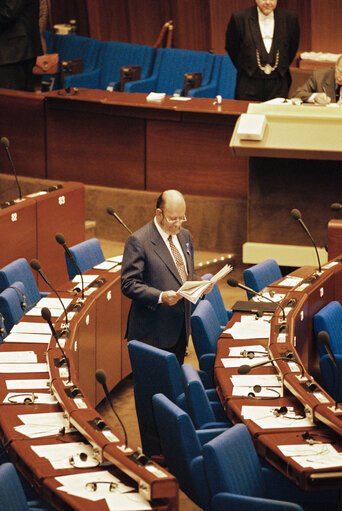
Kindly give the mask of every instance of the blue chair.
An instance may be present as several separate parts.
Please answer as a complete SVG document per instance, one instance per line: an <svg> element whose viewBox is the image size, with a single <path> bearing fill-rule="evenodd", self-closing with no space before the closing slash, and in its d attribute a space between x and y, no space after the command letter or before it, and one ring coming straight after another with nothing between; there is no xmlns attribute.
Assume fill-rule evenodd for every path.
<svg viewBox="0 0 342 511"><path fill-rule="evenodd" d="M125 87L125 92L143 92L148 93L152 91L171 95L184 89L184 74L192 72L202 72L202 82L205 86L209 81L211 76L214 59L214 55L206 52L167 48L158 50L151 77L145 79L127 83Z"/></svg>
<svg viewBox="0 0 342 511"><path fill-rule="evenodd" d="M218 95L221 95L223 99L234 99L236 82L236 70L228 55L215 55L215 62L211 79L208 84L189 91L188 96L193 97L199 97L214 98Z"/></svg>
<svg viewBox="0 0 342 511"><path fill-rule="evenodd" d="M224 428L231 427L232 423L228 419L219 400L215 389L213 389L211 394L208 395L198 374L194 367L190 364L183 364L181 368L184 390L186 398L188 412L197 430L217 428ZM208 400L211 395L212 401Z"/></svg>
<svg viewBox="0 0 342 511"><path fill-rule="evenodd" d="M243 274L244 278L245 285L258 292L274 282L278 280L282 277L281 271L277 262L273 259L269 259L245 270ZM248 299L252 298L253 295L251 293L247 293Z"/></svg>
<svg viewBox="0 0 342 511"><path fill-rule="evenodd" d="M221 433L222 429L216 429L196 431L188 414L180 408L164 395L159 393L153 396L152 400L154 412L161 443L162 451L165 457L168 469L178 480L181 489L198 505L204 510L209 511L210 507L210 495L207 481L204 473L202 453L202 445Z"/></svg>
<svg viewBox="0 0 342 511"><path fill-rule="evenodd" d="M191 332L192 338L199 364L200 369L207 375L208 381L208 386L214 387L213 376L213 371L216 354L217 342L222 332L222 329L216 314L209 300L201 300L200 302L191 316Z"/></svg>
<svg viewBox="0 0 342 511"><path fill-rule="evenodd" d="M39 292L35 279L28 263L25 258L19 258L0 269L0 292L17 282L22 282L25 287L25 293L27 305L26 310L30 310L42 297L47 295L49 293L43 293Z"/></svg>
<svg viewBox="0 0 342 511"><path fill-rule="evenodd" d="M11 463L3 463L0 467L0 509L3 511L43 511L51 509L48 505L40 501L27 501L24 491L17 473L13 464Z"/></svg>
<svg viewBox="0 0 342 511"><path fill-rule="evenodd" d="M81 273L82 273L90 269L94 266L101 263L105 260L101 246L99 240L96 238L92 238L70 247L70 251L73 255L78 266L79 266ZM67 269L70 280L72 280L78 272L70 258L65 254Z"/></svg>
<svg viewBox="0 0 342 511"><path fill-rule="evenodd" d="M158 432L156 426L152 406L152 396L158 393L162 393L169 398L172 402L177 403L180 407L185 408L186 404L179 364L175 355L171 353L138 341L133 340L128 343L128 348L134 379L134 393L136 409L138 420L141 440L144 453L149 456L161 454L161 450Z"/></svg>
<svg viewBox="0 0 342 511"><path fill-rule="evenodd" d="M104 43L95 39L87 37L75 35L59 35L55 35L56 49L59 55L59 69L61 66L61 61L70 59L81 58L83 62L83 74L88 74L96 69L99 54ZM63 84L60 81L60 73L58 72L55 76L55 81L52 89L59 89L62 85L65 87L72 86L77 86L73 84L74 79L77 82L78 75L69 75L65 77ZM44 35L47 45L47 52L52 54L53 50L51 35L50 31L46 31ZM44 80L49 79L45 75Z"/></svg>
<svg viewBox="0 0 342 511"><path fill-rule="evenodd" d="M114 90L119 90L120 78L120 71L122 66L137 65L141 66L141 78L145 80L151 73L152 67L156 52L155 48L150 46L127 43L115 42L106 42L101 45L95 70L89 72L85 72L80 75L69 76L65 84L72 86L106 90L109 85L112 85Z"/></svg>
<svg viewBox="0 0 342 511"><path fill-rule="evenodd" d="M272 468L262 467L256 452L248 430L244 424L238 424L211 440L203 446L203 457L205 470L212 496L212 510L219 511L248 511L303 511L303 509L332 511L336 506L338 492L334 491L306 492L298 488L279 472Z"/></svg>
<svg viewBox="0 0 342 511"><path fill-rule="evenodd" d="M5 334L10 332L13 326L18 323L23 316L25 312L26 306L25 308L26 293L25 286L20 282L14 282L13 287L9 287L0 293L0 312L4 318Z"/></svg>
<svg viewBox="0 0 342 511"><path fill-rule="evenodd" d="M316 336L320 331L324 331L328 333L330 340L330 347L335 356L338 365L342 372L342 307L340 303L336 301L332 301L315 314L313 321L314 329ZM322 345L318 344L318 348L320 355L320 368L327 392L335 399L336 395L339 402L342 398L342 388L336 390L337 380L337 375L336 368Z"/></svg>
<svg viewBox="0 0 342 511"><path fill-rule="evenodd" d="M208 300L211 304L216 314L221 327L222 331L225 329L228 322L232 318L233 313L231 309L226 309L223 301L221 293L219 287L217 283L215 283L211 292L207 293L204 297L204 300Z"/></svg>

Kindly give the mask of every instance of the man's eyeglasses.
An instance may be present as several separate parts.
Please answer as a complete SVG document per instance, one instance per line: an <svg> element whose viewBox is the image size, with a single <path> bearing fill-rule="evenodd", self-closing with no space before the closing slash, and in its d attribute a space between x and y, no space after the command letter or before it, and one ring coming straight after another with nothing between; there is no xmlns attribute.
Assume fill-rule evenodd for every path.
<svg viewBox="0 0 342 511"><path fill-rule="evenodd" d="M183 223L187 221L187 220L186 216L180 217L168 218L165 214L163 210L161 210L164 217L167 222L171 224L174 224L178 222Z"/></svg>

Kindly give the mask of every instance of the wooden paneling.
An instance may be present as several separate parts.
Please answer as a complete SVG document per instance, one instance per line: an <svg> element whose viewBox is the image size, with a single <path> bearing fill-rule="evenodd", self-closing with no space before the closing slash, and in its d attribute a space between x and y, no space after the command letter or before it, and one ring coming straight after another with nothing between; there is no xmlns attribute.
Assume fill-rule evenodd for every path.
<svg viewBox="0 0 342 511"><path fill-rule="evenodd" d="M218 125L194 123L183 123L147 121L147 145L146 190L157 191L162 189L173 188L176 184L183 193L236 198L245 198L247 187L247 160L234 158L230 152L228 144L232 131L231 127L224 125Z"/></svg>
<svg viewBox="0 0 342 511"><path fill-rule="evenodd" d="M318 51L340 53L342 52L342 33L341 29L342 11L342 2L339 0L329 0L329 3L325 0L311 0L311 13L312 23L311 27L312 39L311 51Z"/></svg>

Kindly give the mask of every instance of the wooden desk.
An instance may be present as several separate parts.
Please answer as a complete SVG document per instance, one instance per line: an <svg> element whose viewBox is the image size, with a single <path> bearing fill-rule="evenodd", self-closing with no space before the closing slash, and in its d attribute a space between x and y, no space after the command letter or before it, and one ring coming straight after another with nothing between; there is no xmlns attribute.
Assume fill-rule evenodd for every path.
<svg viewBox="0 0 342 511"><path fill-rule="evenodd" d="M120 307L117 294L119 287L120 273L102 270L91 270L87 273L95 276L96 286L91 294L87 295L82 307L76 295L72 301L72 306L78 305L73 316L69 318L69 335L65 340L64 352L69 361L69 368L59 364L62 354L54 338L47 334L45 344L2 342L1 351L35 351L39 363L47 360L47 371L42 373L2 373L0 380L0 395L2 399L7 395L6 380L40 378L47 378L57 402L53 404L3 404L0 408L0 438L10 458L39 494L50 503L53 508L60 511L99 511L108 509L104 500L91 501L57 490L62 485L56 480L57 476L75 474L88 474L91 482L94 478L91 473L107 470L121 481L133 487L151 502L154 511L178 511L178 484L175 478L153 462L139 463L134 456L135 450L130 447L126 448L122 433L113 432L92 406L103 398L103 391L99 385L95 388L95 370L101 367L108 375L108 387L112 386L116 366L121 360L121 334ZM70 468L54 469L47 459L41 458L30 447L34 445L59 445L78 441L89 443L93 448L93 457L100 463L104 461L110 462L110 466L97 466L85 469L76 468L70 462ZM69 433L62 431L56 434L34 439L26 437L14 428L21 424L18 414L63 412L68 424L77 430ZM42 323L42 317L25 315L21 322ZM70 298L71 282L65 282L61 296ZM62 315L55 323L56 330L61 330L66 318ZM20 394L42 391L31 389L16 392ZM77 388L77 395L71 394L69 390Z"/></svg>
<svg viewBox="0 0 342 511"><path fill-rule="evenodd" d="M234 125L239 114L246 111L248 102L223 100L222 105L216 105L212 99L192 98L188 101L178 101L169 97L157 102L148 102L144 93L123 93L80 89L77 94L67 94L63 91L57 91L46 94L47 122L47 176L52 179L75 179L90 184L129 188L154 191L177 186L181 180L183 193L224 197L246 198L247 185L247 163L245 159L233 158L227 147Z"/></svg>
<svg viewBox="0 0 342 511"><path fill-rule="evenodd" d="M234 340L226 335L219 340L215 364L215 375L221 400L226 409L228 416L235 422L246 422L258 452L285 475L302 488L308 490L341 488L342 480L341 466L316 468L308 467L303 468L298 461L280 451L279 445L308 445L305 439L310 437L315 440L333 444L338 452L342 452L342 406L336 410L334 401L311 375L317 370L317 349L313 341L312 322L314 314L333 299L341 300L341 284L342 264L337 261L326 265L321 276L308 267L297 270L295 274L303 279L297 285L289 289L281 303L286 311L286 321L284 322L281 308L277 309L271 320L270 339L260 339ZM285 397L266 399L234 396L230 376L238 373L238 368L225 368L221 359L229 355L229 348L236 346L244 346L262 345L273 362L271 366L253 368L253 374L278 374L283 383ZM286 426L286 419L279 423L280 427L263 427L251 419L245 420L242 406L270 406L279 412L281 406L285 406L287 416L289 407L293 407L298 417L306 417L311 419L308 424L301 425L299 420L288 420L290 426ZM284 278L268 287L279 293ZM290 351L292 358L284 359ZM242 358L241 365L245 363Z"/></svg>

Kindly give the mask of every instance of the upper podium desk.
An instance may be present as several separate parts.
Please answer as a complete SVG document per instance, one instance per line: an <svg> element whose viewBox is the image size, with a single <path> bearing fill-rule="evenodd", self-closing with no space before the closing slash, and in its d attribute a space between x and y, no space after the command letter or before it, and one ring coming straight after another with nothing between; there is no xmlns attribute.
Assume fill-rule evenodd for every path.
<svg viewBox="0 0 342 511"><path fill-rule="evenodd" d="M237 132L239 121L237 123L231 140L230 145L236 155L243 156L275 157L280 158L297 158L331 160L342 160L341 142L342 138L342 107L336 106L326 107L307 104L296 105L288 104L279 105L265 104L254 104L250 103L246 114L262 114L266 116L267 124L264 135L262 140L258 141L240 139Z"/></svg>
<svg viewBox="0 0 342 511"><path fill-rule="evenodd" d="M181 181L183 193L223 197L245 198L247 191L247 160L234 157L229 150L228 145L235 123L239 115L247 110L248 102L225 100L219 106L213 99L201 98L175 98L168 96L159 101L147 101L147 94L80 89L70 89L70 94L63 90L46 93L47 159L47 178L81 180L87 184L155 191L163 189L178 187Z"/></svg>

